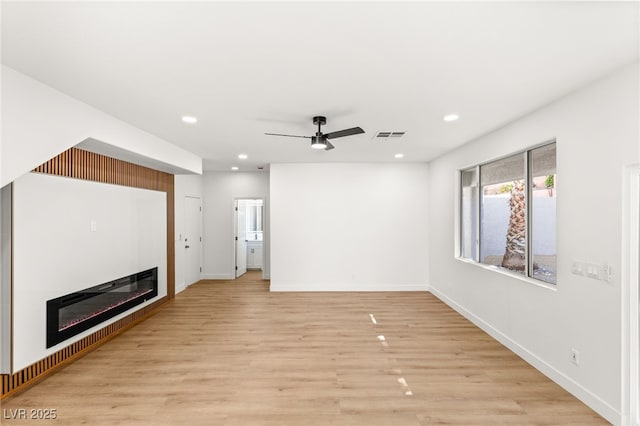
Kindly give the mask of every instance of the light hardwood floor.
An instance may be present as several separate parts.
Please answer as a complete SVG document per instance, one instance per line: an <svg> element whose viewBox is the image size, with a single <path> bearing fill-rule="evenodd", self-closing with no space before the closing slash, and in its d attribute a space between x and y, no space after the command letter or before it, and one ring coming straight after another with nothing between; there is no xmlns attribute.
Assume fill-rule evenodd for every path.
<svg viewBox="0 0 640 426"><path fill-rule="evenodd" d="M188 288L157 314L21 394L2 402L4 415L16 409L57 409L57 420L30 420L36 424L152 425L423 425L444 423L464 425L530 424L535 425L577 425L608 424L601 417L455 312L428 293L270 293L257 272L250 272L237 281L203 281ZM3 424L23 424L27 421L2 419Z"/></svg>

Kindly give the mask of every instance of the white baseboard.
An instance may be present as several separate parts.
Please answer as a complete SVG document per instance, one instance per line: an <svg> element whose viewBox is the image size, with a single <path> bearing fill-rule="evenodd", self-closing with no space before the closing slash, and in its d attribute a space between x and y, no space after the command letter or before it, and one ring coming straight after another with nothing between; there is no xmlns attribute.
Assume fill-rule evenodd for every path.
<svg viewBox="0 0 640 426"><path fill-rule="evenodd" d="M584 387L567 376L563 373L516 342L465 308L449 298L432 286L431 285L429 290L432 294L480 328L549 378L569 392L614 425L622 425L622 413Z"/></svg>
<svg viewBox="0 0 640 426"><path fill-rule="evenodd" d="M428 291L429 287L425 284L362 284L342 285L333 283L331 284L275 284L271 281L270 291L275 292L362 292L415 291Z"/></svg>
<svg viewBox="0 0 640 426"><path fill-rule="evenodd" d="M214 280L231 280L235 278L232 274L201 274L201 279Z"/></svg>
<svg viewBox="0 0 640 426"><path fill-rule="evenodd" d="M177 294L185 290L186 288L186 287L183 281L182 283L178 284L176 284L175 290L175 294Z"/></svg>

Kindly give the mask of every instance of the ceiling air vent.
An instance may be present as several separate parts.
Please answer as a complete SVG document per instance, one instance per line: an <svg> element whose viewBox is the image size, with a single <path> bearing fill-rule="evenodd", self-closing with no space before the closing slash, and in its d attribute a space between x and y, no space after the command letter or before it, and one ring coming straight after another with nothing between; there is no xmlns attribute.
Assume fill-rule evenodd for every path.
<svg viewBox="0 0 640 426"><path fill-rule="evenodd" d="M402 137L405 133L406 132L378 132L375 136L375 138L398 138Z"/></svg>

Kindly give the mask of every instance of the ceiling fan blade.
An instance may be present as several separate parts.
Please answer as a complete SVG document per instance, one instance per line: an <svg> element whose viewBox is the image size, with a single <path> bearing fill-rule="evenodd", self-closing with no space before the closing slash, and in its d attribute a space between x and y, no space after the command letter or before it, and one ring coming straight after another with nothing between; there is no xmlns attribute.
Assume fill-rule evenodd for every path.
<svg viewBox="0 0 640 426"><path fill-rule="evenodd" d="M326 151L331 150L335 148L328 140L325 140L326 148L324 150Z"/></svg>
<svg viewBox="0 0 640 426"><path fill-rule="evenodd" d="M333 132L323 135L328 139L332 139L364 133L363 129L359 127L355 127L353 128L347 129Z"/></svg>
<svg viewBox="0 0 640 426"><path fill-rule="evenodd" d="M265 133L265 135L280 136L288 137L305 138L312 138L309 136L305 136L293 135L283 134L269 133Z"/></svg>

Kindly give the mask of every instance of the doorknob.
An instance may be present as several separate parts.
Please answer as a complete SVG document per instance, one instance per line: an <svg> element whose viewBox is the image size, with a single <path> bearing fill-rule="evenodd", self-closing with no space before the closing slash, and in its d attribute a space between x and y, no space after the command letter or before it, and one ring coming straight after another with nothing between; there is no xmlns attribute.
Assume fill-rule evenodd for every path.
<svg viewBox="0 0 640 426"><path fill-rule="evenodd" d="M185 245L185 248L190 248L190 246L189 245Z"/></svg>

